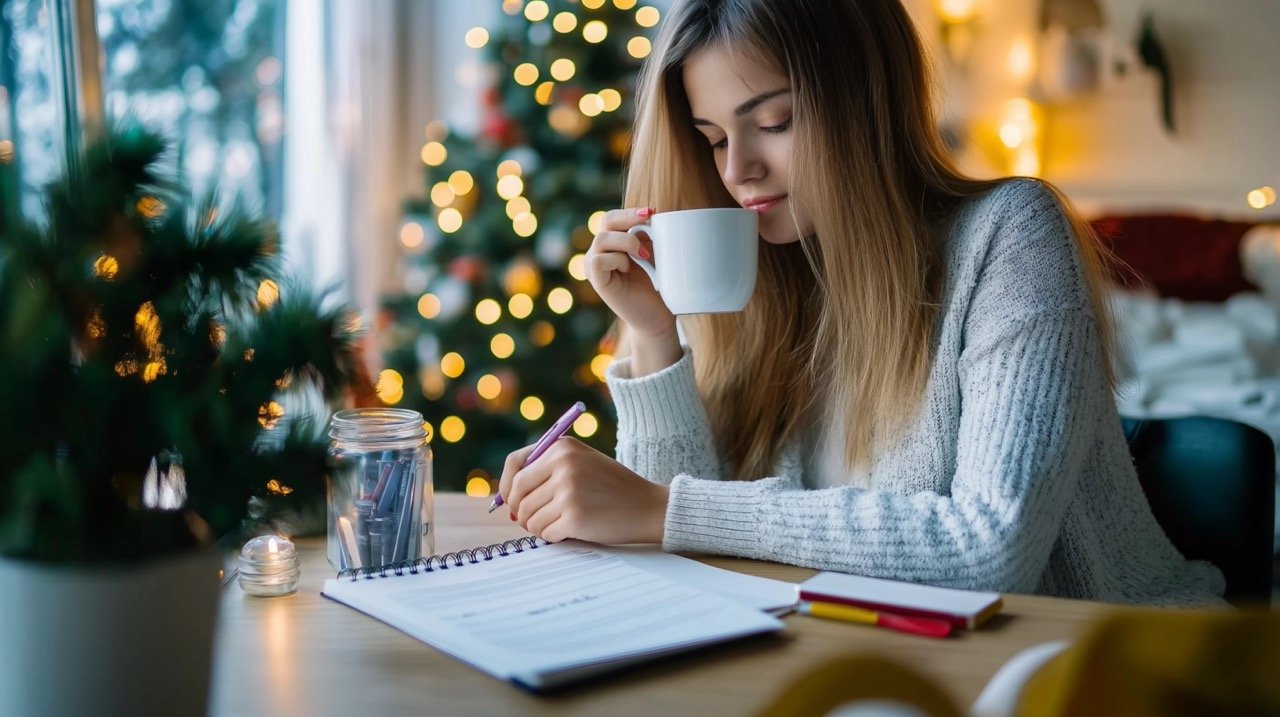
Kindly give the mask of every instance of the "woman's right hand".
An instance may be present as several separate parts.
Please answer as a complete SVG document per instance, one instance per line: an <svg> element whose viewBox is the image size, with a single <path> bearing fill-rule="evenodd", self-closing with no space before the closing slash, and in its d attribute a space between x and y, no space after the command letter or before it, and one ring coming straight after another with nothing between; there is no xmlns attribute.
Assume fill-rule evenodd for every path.
<svg viewBox="0 0 1280 717"><path fill-rule="evenodd" d="M633 254L649 261L653 259L652 244L648 239L628 233L628 229L644 223L653 213L652 208L613 209L604 216L601 231L595 236L586 256L587 277L597 293L614 312L634 333L635 339L664 341L673 340L676 335L676 318L665 305L646 272L634 264L629 254Z"/></svg>

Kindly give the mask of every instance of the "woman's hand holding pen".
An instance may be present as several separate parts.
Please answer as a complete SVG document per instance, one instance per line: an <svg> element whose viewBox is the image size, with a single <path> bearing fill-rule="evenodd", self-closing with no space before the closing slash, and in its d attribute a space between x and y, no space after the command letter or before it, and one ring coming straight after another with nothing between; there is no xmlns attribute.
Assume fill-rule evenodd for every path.
<svg viewBox="0 0 1280 717"><path fill-rule="evenodd" d="M597 293L631 331L630 353L633 359L633 375L638 377L657 371L678 361L682 354L676 330L676 319L664 303L646 273L635 266L629 255L633 254L648 260L653 260L652 244L647 239L628 233L628 229L646 222L654 214L651 208L612 209L604 217L601 230L594 238L586 257L587 278Z"/></svg>
<svg viewBox="0 0 1280 717"><path fill-rule="evenodd" d="M529 532L551 542L574 538L605 544L662 542L668 494L666 487L648 481L611 458L568 436L557 441L540 457L527 467L520 468L534 447L524 447L508 456L498 489L515 520Z"/></svg>

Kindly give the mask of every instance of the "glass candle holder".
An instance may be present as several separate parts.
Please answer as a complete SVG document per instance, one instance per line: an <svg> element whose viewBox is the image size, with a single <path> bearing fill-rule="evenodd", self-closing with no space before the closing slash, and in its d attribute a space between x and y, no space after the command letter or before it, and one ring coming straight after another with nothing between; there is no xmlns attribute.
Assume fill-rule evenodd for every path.
<svg viewBox="0 0 1280 717"><path fill-rule="evenodd" d="M296 590L300 576L300 563L294 544L286 538L274 535L264 535L249 540L242 548L239 560L239 584L246 593L257 596L268 597L290 594Z"/></svg>

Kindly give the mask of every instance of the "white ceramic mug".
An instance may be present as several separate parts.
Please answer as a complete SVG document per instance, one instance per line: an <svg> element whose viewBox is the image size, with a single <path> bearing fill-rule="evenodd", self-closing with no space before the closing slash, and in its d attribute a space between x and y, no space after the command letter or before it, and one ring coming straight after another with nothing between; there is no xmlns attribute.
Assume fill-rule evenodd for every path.
<svg viewBox="0 0 1280 717"><path fill-rule="evenodd" d="M673 314L723 313L743 311L753 291L757 273L758 241L758 213L742 208L705 208L658 213L651 217L649 223L632 227L630 233L645 233L652 241L654 259L652 263L634 255L630 256L649 276L664 302Z"/></svg>

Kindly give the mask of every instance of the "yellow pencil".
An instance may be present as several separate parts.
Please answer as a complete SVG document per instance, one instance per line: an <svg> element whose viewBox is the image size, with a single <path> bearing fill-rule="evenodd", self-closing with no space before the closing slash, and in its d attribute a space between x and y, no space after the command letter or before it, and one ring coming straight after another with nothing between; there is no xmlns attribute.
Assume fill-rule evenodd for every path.
<svg viewBox="0 0 1280 717"><path fill-rule="evenodd" d="M883 627L906 633L939 638L948 636L951 632L951 624L943 620L927 618L909 617L874 611L856 607L831 603L806 601L800 603L797 609L800 613L816 617Z"/></svg>

